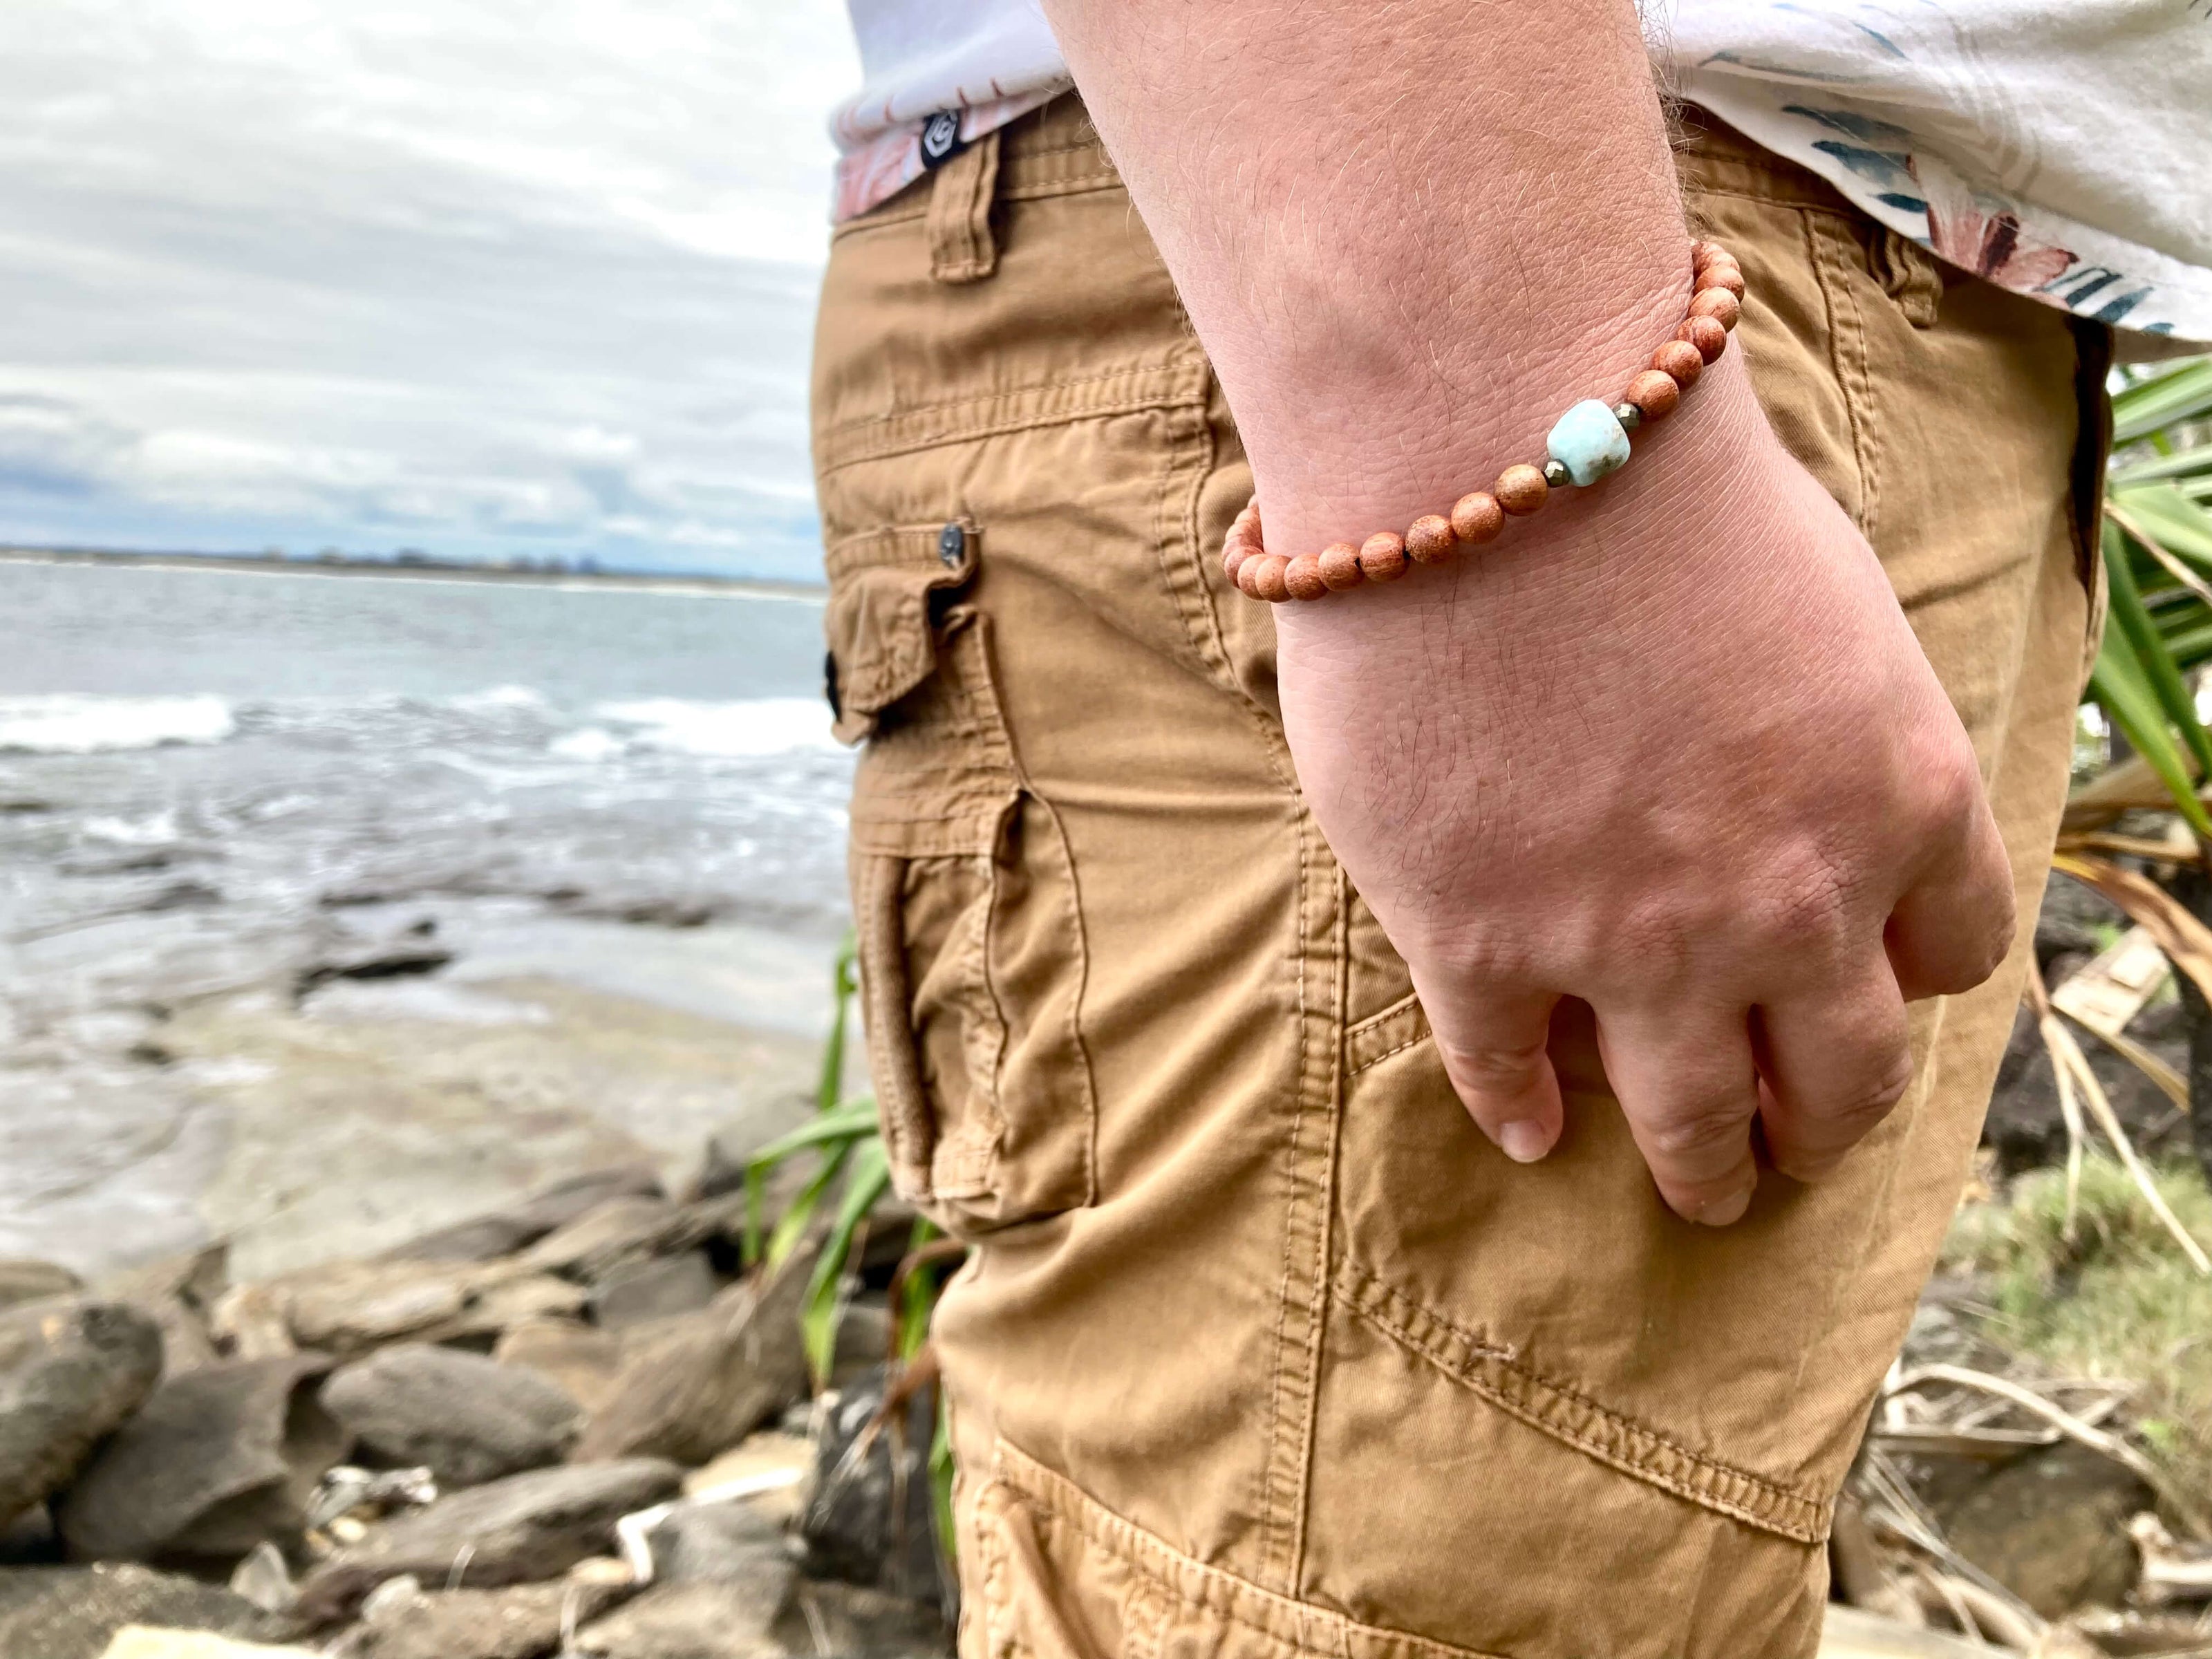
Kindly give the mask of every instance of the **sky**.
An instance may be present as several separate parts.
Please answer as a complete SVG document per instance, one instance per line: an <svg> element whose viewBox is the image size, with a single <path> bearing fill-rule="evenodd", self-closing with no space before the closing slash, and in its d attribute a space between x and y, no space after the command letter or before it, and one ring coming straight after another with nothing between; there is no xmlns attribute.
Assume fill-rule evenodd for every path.
<svg viewBox="0 0 2212 1659"><path fill-rule="evenodd" d="M596 559L609 566L809 579L819 570L805 433L805 358L828 229L827 109L858 82L859 67L839 0L9 0L0 120L0 544L179 550Z"/></svg>

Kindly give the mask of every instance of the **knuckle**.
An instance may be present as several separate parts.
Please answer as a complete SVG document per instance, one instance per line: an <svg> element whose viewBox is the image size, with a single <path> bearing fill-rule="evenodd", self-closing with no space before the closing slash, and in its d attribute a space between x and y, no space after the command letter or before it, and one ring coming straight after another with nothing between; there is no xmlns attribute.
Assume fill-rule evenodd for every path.
<svg viewBox="0 0 2212 1659"><path fill-rule="evenodd" d="M1546 1041L1540 1039L1529 1044L1469 1046L1446 1042L1439 1044L1449 1075L1480 1091L1516 1090L1525 1086L1543 1061L1547 1049Z"/></svg>
<svg viewBox="0 0 2212 1659"><path fill-rule="evenodd" d="M1825 1127L1832 1133L1827 1139L1854 1142L1873 1129L1893 1110L1911 1086L1913 1073L1909 1055L1898 1060L1857 1088L1837 1100L1819 1114Z"/></svg>
<svg viewBox="0 0 2212 1659"><path fill-rule="evenodd" d="M1731 1152L1743 1139L1753 1109L1749 1099L1717 1097L1705 1100L1679 1104L1644 1118L1644 1135L1651 1152L1669 1161L1703 1162L1716 1152Z"/></svg>

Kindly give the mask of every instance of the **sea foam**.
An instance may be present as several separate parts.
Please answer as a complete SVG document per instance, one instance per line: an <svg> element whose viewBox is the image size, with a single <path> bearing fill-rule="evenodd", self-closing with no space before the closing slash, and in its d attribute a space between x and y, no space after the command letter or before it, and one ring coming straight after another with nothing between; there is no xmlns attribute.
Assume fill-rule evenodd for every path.
<svg viewBox="0 0 2212 1659"><path fill-rule="evenodd" d="M140 696L58 694L0 697L0 751L63 754L148 749L169 744L218 744L231 735L235 726L229 703L216 696Z"/></svg>
<svg viewBox="0 0 2212 1659"><path fill-rule="evenodd" d="M622 734L627 747L727 758L768 757L800 750L836 748L830 734L831 718L825 703L809 697L777 697L727 702L702 702L664 698L605 703L592 710L596 720L630 729Z"/></svg>

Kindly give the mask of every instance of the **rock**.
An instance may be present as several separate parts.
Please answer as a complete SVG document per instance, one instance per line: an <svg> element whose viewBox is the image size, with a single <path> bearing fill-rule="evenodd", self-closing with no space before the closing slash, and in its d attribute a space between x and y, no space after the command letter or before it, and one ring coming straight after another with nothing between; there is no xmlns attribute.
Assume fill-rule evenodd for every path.
<svg viewBox="0 0 2212 1659"><path fill-rule="evenodd" d="M748 1162L763 1147L817 1110L817 1098L811 1090L775 1097L743 1118L716 1131L707 1142L699 1174L690 1189L695 1199L708 1199L743 1191Z"/></svg>
<svg viewBox="0 0 2212 1659"><path fill-rule="evenodd" d="M320 960L303 969L298 975L295 995L302 996L331 979L372 980L426 975L438 971L453 962L453 951L417 939L349 941L326 951Z"/></svg>
<svg viewBox="0 0 2212 1659"><path fill-rule="evenodd" d="M304 1582L298 1607L301 1616L319 1624L341 1616L378 1584L404 1573L443 1585L459 1571L471 1588L485 1588L548 1577L605 1548L621 1516L659 1502L679 1488L682 1471L673 1464L650 1458L532 1471L442 1498L427 1508L378 1523L359 1544L338 1551Z"/></svg>
<svg viewBox="0 0 2212 1659"><path fill-rule="evenodd" d="M249 1551L232 1573L229 1582L230 1590L269 1613L280 1614L289 1611L296 1596L296 1589L284 1557L273 1542L264 1540Z"/></svg>
<svg viewBox="0 0 2212 1659"><path fill-rule="evenodd" d="M831 1385L841 1389L883 1366L890 1352L894 1324L888 1307L880 1302L855 1300L845 1308L835 1337L830 1377Z"/></svg>
<svg viewBox="0 0 2212 1659"><path fill-rule="evenodd" d="M691 1249L677 1255L618 1265L592 1287L590 1304L594 1322L601 1329L617 1330L696 1311L710 1304L720 1285L704 1251Z"/></svg>
<svg viewBox="0 0 2212 1659"><path fill-rule="evenodd" d="M106 1286L106 1294L140 1308L156 1322L162 1334L165 1377L216 1363L220 1357L210 1322L214 1308L228 1289L228 1245L218 1243L186 1255L164 1259L121 1275Z"/></svg>
<svg viewBox="0 0 2212 1659"><path fill-rule="evenodd" d="M338 1465L327 1471L318 1486L307 1512L306 1525L311 1530L331 1528L342 1521L365 1524L398 1510L426 1507L439 1497L437 1484L426 1468L373 1471L349 1465Z"/></svg>
<svg viewBox="0 0 2212 1659"><path fill-rule="evenodd" d="M317 1659L308 1650L294 1647L274 1647L200 1632L132 1626L118 1632L101 1659Z"/></svg>
<svg viewBox="0 0 2212 1659"><path fill-rule="evenodd" d="M0 1570L17 1566L58 1564L64 1559L61 1540L53 1528L50 1513L43 1501L21 1512L13 1522L0 1527Z"/></svg>
<svg viewBox="0 0 2212 1659"><path fill-rule="evenodd" d="M0 1259L0 1310L24 1303L70 1294L82 1288L82 1282L74 1273L56 1264L34 1260Z"/></svg>
<svg viewBox="0 0 2212 1659"><path fill-rule="evenodd" d="M389 1346L335 1373L324 1386L321 1399L369 1460L396 1467L426 1466L442 1487L464 1487L561 1461L581 1431L582 1410L551 1381L534 1372L452 1349L413 1343Z"/></svg>
<svg viewBox="0 0 2212 1659"><path fill-rule="evenodd" d="M612 1395L592 1416L574 1454L579 1462L641 1455L666 1456L688 1464L703 1463L776 1415L807 1391L808 1379L799 1316L813 1255L802 1250L763 1285L755 1279L728 1288L700 1313L676 1322L629 1353Z"/></svg>
<svg viewBox="0 0 2212 1659"><path fill-rule="evenodd" d="M2049 1619L2085 1605L2118 1606L2136 1579L2136 1554L2125 1529L2131 1516L2152 1506L2152 1494L2130 1471L2083 1446L2067 1443L2027 1455L1999 1468L1939 1515L1952 1547Z"/></svg>
<svg viewBox="0 0 2212 1659"><path fill-rule="evenodd" d="M876 1433L862 1455L854 1455L854 1446L882 1410L890 1369L883 1367L843 1390L824 1413L816 1440L814 1485L799 1517L799 1529L807 1546L810 1571L914 1599L948 1600L952 1593L935 1540L935 1505L928 1460L933 1437L936 1390L933 1385L915 1389L902 1412L903 1432L892 1425Z"/></svg>
<svg viewBox="0 0 2212 1659"><path fill-rule="evenodd" d="M25 1303L0 1314L0 1527L75 1477L98 1443L124 1422L151 1393L160 1376L162 1340L155 1322L128 1304L70 1297Z"/></svg>
<svg viewBox="0 0 2212 1659"><path fill-rule="evenodd" d="M738 1486L757 1488L742 1501L781 1528L797 1517L801 1486L812 1468L813 1449L809 1437L768 1429L750 1435L738 1446L685 1476L685 1495L696 1498Z"/></svg>
<svg viewBox="0 0 2212 1659"><path fill-rule="evenodd" d="M564 1630L588 1622L629 1594L629 1586L566 1581L489 1589L420 1591L377 1609L331 1650L331 1659L539 1659L560 1648Z"/></svg>
<svg viewBox="0 0 2212 1659"><path fill-rule="evenodd" d="M770 1609L755 1599L752 1587L726 1583L704 1581L654 1585L623 1607L577 1632L576 1651L611 1659L783 1659L788 1650L772 1632L783 1609L781 1601Z"/></svg>
<svg viewBox="0 0 2212 1659"><path fill-rule="evenodd" d="M74 1554L94 1559L231 1559L265 1539L284 1540L301 1532L318 1481L345 1451L345 1431L317 1404L311 1384L329 1369L322 1355L299 1354L267 1359L227 1362L166 1382L89 1465L59 1506L57 1521Z"/></svg>
<svg viewBox="0 0 2212 1659"><path fill-rule="evenodd" d="M270 1642L287 1633L278 1622L228 1590L125 1563L82 1568L32 1568L0 1574L0 1655L17 1659L101 1659L117 1632L134 1624Z"/></svg>
<svg viewBox="0 0 2212 1659"><path fill-rule="evenodd" d="M951 1628L936 1607L836 1581L801 1581L781 1632L787 1649L794 1654L832 1653L848 1659L951 1659L953 1646Z"/></svg>
<svg viewBox="0 0 2212 1659"><path fill-rule="evenodd" d="M663 1238L676 1228L684 1209L663 1198L635 1195L608 1200L540 1240L524 1255L526 1264L539 1271L568 1273L587 1280L603 1276L606 1271L623 1261L654 1253Z"/></svg>
<svg viewBox="0 0 2212 1659"><path fill-rule="evenodd" d="M387 1259L478 1263L515 1253L612 1198L628 1196L662 1197L659 1180L651 1167L641 1165L585 1174L544 1188L517 1206L495 1211L418 1237L387 1253Z"/></svg>
<svg viewBox="0 0 2212 1659"><path fill-rule="evenodd" d="M580 1310L587 1297L582 1288L508 1261L482 1265L431 1261L392 1261L327 1264L252 1288L252 1307L264 1314L273 1310L288 1340L346 1359L390 1342L405 1340L434 1342L482 1341L487 1347L504 1330L528 1318ZM243 1293L232 1292L222 1311L236 1320Z"/></svg>
<svg viewBox="0 0 2212 1659"><path fill-rule="evenodd" d="M644 1535L653 1559L654 1583L715 1582L752 1586L757 1599L782 1604L796 1571L793 1554L778 1527L740 1501L678 1504Z"/></svg>
<svg viewBox="0 0 2212 1659"><path fill-rule="evenodd" d="M219 1297L210 1313L210 1331L227 1355L236 1361L283 1358L298 1352L279 1296L267 1285L251 1285L234 1287Z"/></svg>
<svg viewBox="0 0 2212 1659"><path fill-rule="evenodd" d="M622 1343L617 1337L570 1319L538 1318L518 1324L500 1338L492 1357L501 1364L526 1368L544 1374L588 1413L596 1412L612 1394L623 1364Z"/></svg>

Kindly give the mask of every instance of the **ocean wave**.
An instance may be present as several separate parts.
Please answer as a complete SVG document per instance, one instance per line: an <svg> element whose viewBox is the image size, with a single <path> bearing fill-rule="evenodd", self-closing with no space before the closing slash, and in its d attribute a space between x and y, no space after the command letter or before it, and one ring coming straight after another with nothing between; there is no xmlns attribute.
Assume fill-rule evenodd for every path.
<svg viewBox="0 0 2212 1659"><path fill-rule="evenodd" d="M138 696L60 694L0 697L0 751L74 754L147 749L173 744L218 744L231 735L236 726L229 703L216 696Z"/></svg>
<svg viewBox="0 0 2212 1659"><path fill-rule="evenodd" d="M835 750L830 711L822 702L803 696L713 702L662 698L599 704L592 717L611 726L631 728L619 735L622 747L723 758L761 757L805 750ZM563 752L568 758L605 757L614 751L603 738L588 736L589 729L572 734Z"/></svg>

